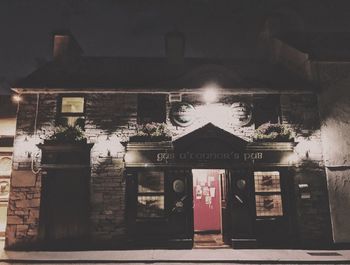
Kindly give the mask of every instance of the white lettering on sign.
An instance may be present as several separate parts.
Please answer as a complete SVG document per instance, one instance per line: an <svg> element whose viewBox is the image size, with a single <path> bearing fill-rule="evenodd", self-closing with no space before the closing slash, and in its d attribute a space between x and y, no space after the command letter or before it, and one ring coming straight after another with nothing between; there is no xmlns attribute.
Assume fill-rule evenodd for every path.
<svg viewBox="0 0 350 265"><path fill-rule="evenodd" d="M157 162L160 162L169 160L173 160L174 158L174 153L158 153L157 156Z"/></svg>
<svg viewBox="0 0 350 265"><path fill-rule="evenodd" d="M263 158L263 154L260 152L255 152L253 153L244 153L244 159L245 161L250 160L261 160Z"/></svg>
<svg viewBox="0 0 350 265"><path fill-rule="evenodd" d="M242 157L244 161L255 160L259 160L263 159L263 153L261 152L243 153L237 153L233 152L229 153L195 153L188 152L184 153L179 153L177 157L181 160L238 160ZM170 160L174 160L176 154L172 153L157 153L157 162L167 161Z"/></svg>

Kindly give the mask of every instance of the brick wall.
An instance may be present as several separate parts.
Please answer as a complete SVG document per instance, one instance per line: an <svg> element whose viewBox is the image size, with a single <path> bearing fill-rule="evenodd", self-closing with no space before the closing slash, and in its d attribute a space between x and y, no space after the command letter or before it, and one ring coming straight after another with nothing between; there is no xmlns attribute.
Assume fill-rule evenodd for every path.
<svg viewBox="0 0 350 265"><path fill-rule="evenodd" d="M137 120L137 94L86 94L86 135L89 143L95 143L91 153L91 232L91 236L97 240L117 240L125 237L125 186L123 158L124 154L124 148L121 142L126 140L135 132ZM34 145L40 142L51 129L55 119L58 95L52 94L40 94L38 114L36 124L35 119L37 95L24 95L19 110L16 136L14 146L14 162L8 214L7 236L6 247L19 247L37 242L40 238L38 232L41 179L43 172L33 174L30 168L31 156L35 155L37 149ZM295 169L295 189L297 193L297 183L310 183L312 198L307 201L298 200L298 227L302 239L317 240L326 238L324 231L328 231L328 217L327 190L324 184L325 178L320 141L319 124L316 96L312 95L281 95L281 101L282 119L284 123L289 124L294 128L297 134L297 143L298 165ZM198 115L191 126L185 128L173 126L167 117L167 122L177 138L209 122L213 123L251 142L254 130L254 123L241 127L234 126L229 119L222 119L221 115ZM222 97L214 107L219 111L228 111L232 103L241 98L231 95ZM197 109L206 108L199 98L198 94L185 94L182 100L193 104ZM244 100L249 103L253 102L253 96L243 96ZM167 113L169 113L171 105L168 101L167 106ZM34 136L35 124L38 132Z"/></svg>

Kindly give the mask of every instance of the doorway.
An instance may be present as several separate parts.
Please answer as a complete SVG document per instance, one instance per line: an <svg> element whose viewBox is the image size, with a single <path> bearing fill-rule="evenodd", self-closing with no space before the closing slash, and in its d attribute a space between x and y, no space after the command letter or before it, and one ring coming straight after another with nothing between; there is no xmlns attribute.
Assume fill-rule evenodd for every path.
<svg viewBox="0 0 350 265"><path fill-rule="evenodd" d="M192 169L193 181L193 206L194 228L194 248L209 248L228 247L224 244L223 237L222 216L223 198L222 194L224 182L225 170L219 169Z"/></svg>

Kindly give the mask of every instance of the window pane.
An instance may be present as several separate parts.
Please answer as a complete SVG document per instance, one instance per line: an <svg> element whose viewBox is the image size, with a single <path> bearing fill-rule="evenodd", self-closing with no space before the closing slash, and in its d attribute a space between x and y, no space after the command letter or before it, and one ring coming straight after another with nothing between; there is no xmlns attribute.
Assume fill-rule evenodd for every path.
<svg viewBox="0 0 350 265"><path fill-rule="evenodd" d="M280 194L277 194L273 195L257 195L255 196L256 200L256 215L259 216L283 216L282 203L281 195Z"/></svg>
<svg viewBox="0 0 350 265"><path fill-rule="evenodd" d="M258 192L279 192L281 191L280 184L280 175L278 171L269 171L261 172L263 171L254 172L255 191Z"/></svg>
<svg viewBox="0 0 350 265"><path fill-rule="evenodd" d="M155 217L162 217L164 214L164 196L138 196L137 216L140 217L146 217L150 218Z"/></svg>
<svg viewBox="0 0 350 265"><path fill-rule="evenodd" d="M62 100L62 105L61 112L64 113L83 113L84 111L84 98L82 97L63 97Z"/></svg>
<svg viewBox="0 0 350 265"><path fill-rule="evenodd" d="M141 94L139 95L138 96L138 123L141 124L153 122L157 122L161 123L166 121L166 100L165 95L153 94Z"/></svg>
<svg viewBox="0 0 350 265"><path fill-rule="evenodd" d="M160 171L144 171L138 173L138 192L141 193L162 192L164 192L164 172Z"/></svg>
<svg viewBox="0 0 350 265"><path fill-rule="evenodd" d="M0 205L0 236L4 236L4 233L6 228L7 212L7 204L4 204Z"/></svg>
<svg viewBox="0 0 350 265"><path fill-rule="evenodd" d="M256 128L265 123L269 122L273 123L277 123L278 122L279 114L279 110L280 100L279 95L259 95L254 97L254 107L253 114L255 125Z"/></svg>
<svg viewBox="0 0 350 265"><path fill-rule="evenodd" d="M10 157L0 157L0 176L9 176L11 175L12 161Z"/></svg>

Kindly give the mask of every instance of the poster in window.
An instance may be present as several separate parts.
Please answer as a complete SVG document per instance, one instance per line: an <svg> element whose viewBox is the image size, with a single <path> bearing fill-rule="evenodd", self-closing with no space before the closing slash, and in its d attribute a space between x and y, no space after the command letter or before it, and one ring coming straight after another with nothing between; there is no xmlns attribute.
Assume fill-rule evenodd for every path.
<svg viewBox="0 0 350 265"><path fill-rule="evenodd" d="M281 191L280 184L280 175L278 171L257 171L259 172L254 172L255 192L279 192Z"/></svg>
<svg viewBox="0 0 350 265"><path fill-rule="evenodd" d="M164 215L164 196L138 196L137 211L137 216L143 218L150 218L163 217Z"/></svg>
<svg viewBox="0 0 350 265"><path fill-rule="evenodd" d="M268 216L283 216L282 202L281 195L279 194L275 194L273 195L257 195L255 196L256 200L256 215L261 217Z"/></svg>

